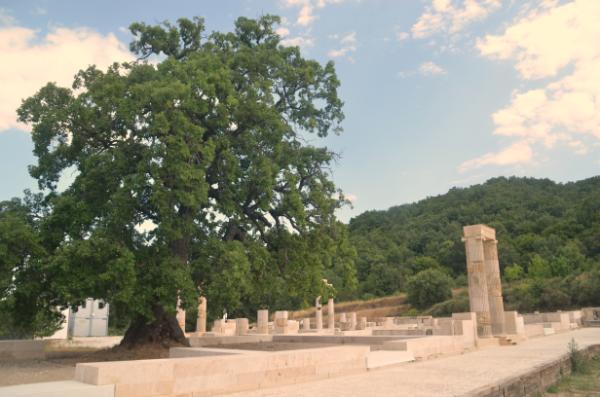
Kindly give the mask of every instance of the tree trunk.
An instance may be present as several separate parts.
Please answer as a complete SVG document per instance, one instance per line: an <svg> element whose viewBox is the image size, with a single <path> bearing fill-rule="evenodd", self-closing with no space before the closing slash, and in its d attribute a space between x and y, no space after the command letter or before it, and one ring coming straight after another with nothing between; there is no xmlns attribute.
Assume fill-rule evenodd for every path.
<svg viewBox="0 0 600 397"><path fill-rule="evenodd" d="M120 344L121 347L133 348L137 346L150 344L159 345L166 347L177 345L189 346L189 343L179 325L175 316L165 312L163 307L159 305L154 305L153 310L155 317L152 321L148 322L144 317L139 317L133 321L127 330Z"/></svg>

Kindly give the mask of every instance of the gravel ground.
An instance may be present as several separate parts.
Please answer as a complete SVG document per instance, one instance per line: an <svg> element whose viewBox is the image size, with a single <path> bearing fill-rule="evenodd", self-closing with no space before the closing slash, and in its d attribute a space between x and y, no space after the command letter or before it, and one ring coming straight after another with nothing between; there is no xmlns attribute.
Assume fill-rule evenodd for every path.
<svg viewBox="0 0 600 397"><path fill-rule="evenodd" d="M0 361L0 386L5 386L21 384L43 382L65 380L69 380L73 379L75 371L75 364L68 361L58 359L56 360L28 360L13 362L15 361Z"/></svg>
<svg viewBox="0 0 600 397"><path fill-rule="evenodd" d="M0 360L0 387L13 385L54 381L70 380L74 378L76 364L82 362L114 361L144 359L163 358L168 357L168 348L157 346L152 346L132 350L117 348L97 350L83 349L67 349L49 351L47 360L34 360L8 361Z"/></svg>

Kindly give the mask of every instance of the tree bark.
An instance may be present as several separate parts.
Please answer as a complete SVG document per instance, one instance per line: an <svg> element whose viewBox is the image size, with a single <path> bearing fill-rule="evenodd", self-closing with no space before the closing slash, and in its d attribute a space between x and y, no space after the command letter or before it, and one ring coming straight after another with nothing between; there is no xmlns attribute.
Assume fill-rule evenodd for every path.
<svg viewBox="0 0 600 397"><path fill-rule="evenodd" d="M155 305L153 308L155 318L149 322L146 318L139 317L133 321L127 330L119 346L130 348L149 344L160 345L167 347L178 345L189 346L189 342L186 338L177 321L175 316L167 313L161 305Z"/></svg>

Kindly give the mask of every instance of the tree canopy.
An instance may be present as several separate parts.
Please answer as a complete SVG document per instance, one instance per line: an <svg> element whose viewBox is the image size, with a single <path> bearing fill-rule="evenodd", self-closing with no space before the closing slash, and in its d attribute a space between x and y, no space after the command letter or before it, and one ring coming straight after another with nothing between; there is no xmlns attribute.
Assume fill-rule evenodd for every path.
<svg viewBox="0 0 600 397"><path fill-rule="evenodd" d="M40 222L40 246L49 256L39 259L39 269L62 304L76 305L88 297L107 299L134 318L124 342L183 340L173 316L178 296L185 307L194 307L199 293L207 296L213 310L248 311L250 305L307 304L323 287L322 279L328 273L338 276L341 293L356 287L352 249L341 240L347 236L343 226L335 221L334 211L346 201L330 179L329 166L335 155L329 149L308 143L309 133L321 138L341 131L342 103L336 92L340 84L332 62L324 65L303 57L298 47L284 47L274 29L280 18L266 15L256 20L239 17L232 32L206 34L202 18L180 19L174 24L148 25L134 22L130 28L135 37L130 49L140 57L136 62L115 64L104 71L92 66L77 73L71 89L48 83L19 107L19 120L31 125L37 163L29 169L43 191L46 214Z"/></svg>

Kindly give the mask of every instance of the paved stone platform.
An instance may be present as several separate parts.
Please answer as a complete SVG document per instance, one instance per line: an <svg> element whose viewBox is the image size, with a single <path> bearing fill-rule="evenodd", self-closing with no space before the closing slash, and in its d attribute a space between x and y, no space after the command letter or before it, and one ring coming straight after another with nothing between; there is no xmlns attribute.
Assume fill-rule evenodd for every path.
<svg viewBox="0 0 600 397"><path fill-rule="evenodd" d="M492 347L470 353L414 363L410 363L360 374L282 387L232 394L228 397L278 397L284 395L288 397L354 397L361 397L373 395L422 397L429 396L461 396L491 384L499 383L505 379L524 374L537 366L551 363L567 354L569 341L574 337L580 348L600 344L600 328L586 328L528 340L514 346L506 346Z"/></svg>
<svg viewBox="0 0 600 397"><path fill-rule="evenodd" d="M109 385L99 386L89 385L74 381L58 381L54 382L46 382L12 386L0 388L0 397L114 397L114 385Z"/></svg>

